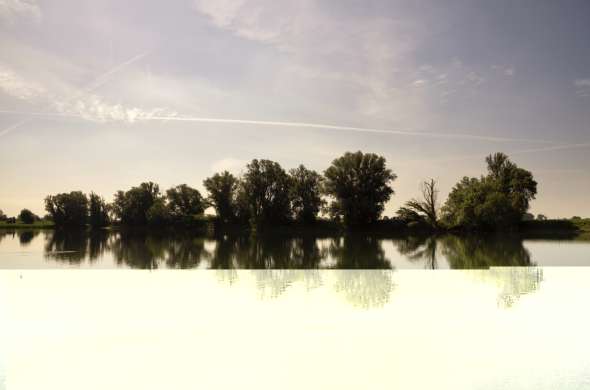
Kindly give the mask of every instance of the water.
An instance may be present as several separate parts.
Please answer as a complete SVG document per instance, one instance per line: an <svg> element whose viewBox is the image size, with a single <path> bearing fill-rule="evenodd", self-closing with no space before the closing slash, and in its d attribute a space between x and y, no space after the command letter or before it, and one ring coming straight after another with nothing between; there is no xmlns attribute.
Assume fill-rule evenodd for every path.
<svg viewBox="0 0 590 390"><path fill-rule="evenodd" d="M423 236L389 237L354 234L331 236L260 234L256 236L233 234L206 236L188 233L171 234L141 231L98 232L35 230L0 230L0 269L92 268L177 269L197 268L202 269L409 269L483 269L502 266L590 266L590 241L567 239L525 239L512 235L476 235L463 237L448 235L436 237Z"/></svg>
<svg viewBox="0 0 590 390"><path fill-rule="evenodd" d="M562 240L525 240L513 236L369 237L356 234L334 237L269 235L224 235L219 237L139 232L103 232L99 233L15 230L0 233L0 389L210 389L246 388L265 389L389 389L393 388L470 390L474 389L513 390L590 389L590 316L586 309L590 294L590 248L588 241ZM49 268L71 268L66 272L55 272ZM104 269L90 272L74 268Z"/></svg>

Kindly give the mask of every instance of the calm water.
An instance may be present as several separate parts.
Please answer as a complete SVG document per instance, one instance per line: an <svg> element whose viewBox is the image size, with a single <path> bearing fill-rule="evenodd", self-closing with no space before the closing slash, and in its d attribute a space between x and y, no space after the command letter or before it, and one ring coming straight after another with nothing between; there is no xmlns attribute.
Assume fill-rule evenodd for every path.
<svg viewBox="0 0 590 390"><path fill-rule="evenodd" d="M0 230L0 269L92 268L183 269L191 268L212 269L427 269L484 269L502 266L590 266L590 241L560 240L524 240L518 237L493 235L460 237L456 236L384 238L354 234L339 237L293 236L269 234L254 237L247 235L221 235L215 238L188 234L149 233L144 231L116 232L103 231L93 233L77 231L27 230Z"/></svg>

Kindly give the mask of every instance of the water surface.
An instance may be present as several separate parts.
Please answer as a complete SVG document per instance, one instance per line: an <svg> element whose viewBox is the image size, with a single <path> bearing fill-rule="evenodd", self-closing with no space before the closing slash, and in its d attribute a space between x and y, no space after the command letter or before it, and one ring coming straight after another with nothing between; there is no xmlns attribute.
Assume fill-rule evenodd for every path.
<svg viewBox="0 0 590 390"><path fill-rule="evenodd" d="M133 231L100 231L96 232L47 230L0 230L0 269L90 268L185 269L191 268L210 269L408 269L483 269L502 266L590 266L590 242L570 239L524 239L516 235L420 236L386 237L373 235L351 234L336 236L261 234L255 236L240 234L200 235L186 232L173 234L161 232Z"/></svg>

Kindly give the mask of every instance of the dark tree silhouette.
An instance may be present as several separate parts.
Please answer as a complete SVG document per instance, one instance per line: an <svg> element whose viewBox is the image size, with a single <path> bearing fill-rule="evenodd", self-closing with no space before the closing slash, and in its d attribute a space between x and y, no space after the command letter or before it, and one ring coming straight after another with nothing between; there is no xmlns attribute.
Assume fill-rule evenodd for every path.
<svg viewBox="0 0 590 390"><path fill-rule="evenodd" d="M290 178L278 163L268 160L260 160L254 159L251 163L247 165L247 170L242 180L242 200L249 211L251 225L258 226L271 223L283 223L290 219Z"/></svg>
<svg viewBox="0 0 590 390"><path fill-rule="evenodd" d="M426 224L432 228L438 229L439 225L438 209L439 211L438 198L439 190L437 189L436 182L433 178L428 181L423 182L421 187L422 195L422 200L413 199L405 203L405 206L400 208L397 213L399 218L407 222L414 222Z"/></svg>
<svg viewBox="0 0 590 390"><path fill-rule="evenodd" d="M143 182L138 187L134 187L127 191L119 191L115 194L115 198L112 207L114 213L121 223L127 225L146 225L148 222L148 212L157 200L162 198L158 185L152 182ZM161 204L155 206L161 209Z"/></svg>
<svg viewBox="0 0 590 390"><path fill-rule="evenodd" d="M190 218L204 213L205 207L205 202L199 191L184 184L171 188L166 191L166 197L168 201L168 206L173 217L182 219L183 218Z"/></svg>
<svg viewBox="0 0 590 390"><path fill-rule="evenodd" d="M355 153L348 152L333 161L331 166L325 172L325 191L327 195L331 196L335 199L330 206L330 212L333 217L342 218L347 226L369 224L378 220L384 209L384 205L390 198L393 193L390 183L397 177L386 166L385 158L371 153L364 154L359 151Z"/></svg>
<svg viewBox="0 0 590 390"><path fill-rule="evenodd" d="M209 194L208 200L215 210L220 221L226 223L230 222L236 219L236 193L238 186L238 179L226 170L220 174L217 173L211 177L205 179L203 183Z"/></svg>
<svg viewBox="0 0 590 390"><path fill-rule="evenodd" d="M27 209L22 209L19 214L18 216L18 220L25 224L31 224L35 222L35 221L39 219L39 217L37 216L31 211Z"/></svg>
<svg viewBox="0 0 590 390"><path fill-rule="evenodd" d="M87 223L88 209L88 200L85 194L79 191L75 191L68 193L63 193L46 197L45 202L45 209L51 216L54 222L58 226L83 226Z"/></svg>
<svg viewBox="0 0 590 390"><path fill-rule="evenodd" d="M296 169L292 169L289 173L291 180L291 189L290 193L291 197L293 214L296 220L306 223L312 223L316 221L318 213L325 202L322 199L322 176L315 171L306 169L302 164Z"/></svg>
<svg viewBox="0 0 590 390"><path fill-rule="evenodd" d="M109 212L109 208L103 198L93 192L89 195L89 224L93 227L104 227L110 224Z"/></svg>

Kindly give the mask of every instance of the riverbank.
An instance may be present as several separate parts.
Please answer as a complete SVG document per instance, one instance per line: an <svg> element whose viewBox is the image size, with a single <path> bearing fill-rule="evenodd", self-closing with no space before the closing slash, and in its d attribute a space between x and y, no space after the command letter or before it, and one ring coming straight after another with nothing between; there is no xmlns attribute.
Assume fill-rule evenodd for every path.
<svg viewBox="0 0 590 390"><path fill-rule="evenodd" d="M359 227L347 228L341 223L324 219L320 219L313 224L292 223L277 225L260 226L254 229L246 225L220 223L213 218L199 218L194 220L195 223L164 226L127 226L115 224L101 229L116 230L144 230L177 232L182 231L197 231L217 234L253 232L262 234L267 233L276 233L294 235L338 235L349 231L377 236L414 234L423 235L430 235L440 233L449 233L448 229L440 229L436 231L425 226L409 226L396 219L381 220L373 224ZM590 238L590 219L579 219L564 220L524 221L509 232L518 234L526 238ZM53 229L57 227L51 221L39 221L32 224L16 223L8 223L1 221L0 229ZM466 232L460 231L452 231L459 234ZM496 232L479 232L483 233L498 233Z"/></svg>

